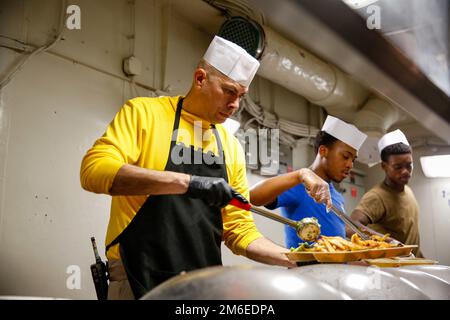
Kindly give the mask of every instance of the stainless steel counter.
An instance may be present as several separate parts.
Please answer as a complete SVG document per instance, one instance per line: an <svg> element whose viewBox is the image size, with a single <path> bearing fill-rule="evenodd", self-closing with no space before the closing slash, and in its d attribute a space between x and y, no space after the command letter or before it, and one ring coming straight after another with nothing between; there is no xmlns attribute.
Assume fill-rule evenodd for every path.
<svg viewBox="0 0 450 320"><path fill-rule="evenodd" d="M450 299L450 267L444 266L423 266L392 268L383 268L341 264L317 264L290 269L275 267L236 266L230 267L212 267L198 270L174 277L147 293L142 299L147 300L171 299L176 300L186 299L195 300L290 300L294 299L303 300L313 299L322 300L328 299L339 300L355 299L360 300L385 299L408 300Z"/></svg>

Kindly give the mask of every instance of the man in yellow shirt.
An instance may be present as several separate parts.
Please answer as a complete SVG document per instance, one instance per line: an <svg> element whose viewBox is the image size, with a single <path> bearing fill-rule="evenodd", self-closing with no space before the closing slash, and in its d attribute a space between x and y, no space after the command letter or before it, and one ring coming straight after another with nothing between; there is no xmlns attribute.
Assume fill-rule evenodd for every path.
<svg viewBox="0 0 450 320"><path fill-rule="evenodd" d="M221 240L235 253L263 263L291 267L296 266L282 253L288 250L271 242L259 233L249 212L227 205L237 192L248 198L249 194L246 173L244 153L236 138L225 130L221 124L238 109L240 98L246 93L260 63L237 45L219 37L215 37L194 73L192 86L186 97L136 98L127 102L117 114L103 135L86 154L81 165L81 185L88 191L113 195L110 218L106 239L110 278L108 299L138 298L162 282L182 272L214 265L221 265ZM329 198L329 193L324 192L322 181L316 176L311 175L304 178L321 197L317 200L326 202Z"/></svg>

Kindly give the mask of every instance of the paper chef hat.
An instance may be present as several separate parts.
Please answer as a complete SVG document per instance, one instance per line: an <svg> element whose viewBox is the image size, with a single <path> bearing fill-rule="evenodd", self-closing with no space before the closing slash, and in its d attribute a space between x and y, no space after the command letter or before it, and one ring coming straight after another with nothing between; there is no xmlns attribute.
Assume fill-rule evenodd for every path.
<svg viewBox="0 0 450 320"><path fill-rule="evenodd" d="M367 137L367 135L358 130L355 126L347 123L335 117L328 115L322 129L324 131L343 142L355 149L357 152Z"/></svg>
<svg viewBox="0 0 450 320"><path fill-rule="evenodd" d="M248 87L255 75L260 65L259 61L252 56L244 49L232 42L217 36L215 36L208 48L203 58L205 60L215 68L230 78L243 86Z"/></svg>
<svg viewBox="0 0 450 320"><path fill-rule="evenodd" d="M382 150L386 147L394 144L401 143L402 143L409 146L409 143L406 137L401 130L397 129L397 130L390 132L386 134L379 140L378 145L378 149L381 155Z"/></svg>

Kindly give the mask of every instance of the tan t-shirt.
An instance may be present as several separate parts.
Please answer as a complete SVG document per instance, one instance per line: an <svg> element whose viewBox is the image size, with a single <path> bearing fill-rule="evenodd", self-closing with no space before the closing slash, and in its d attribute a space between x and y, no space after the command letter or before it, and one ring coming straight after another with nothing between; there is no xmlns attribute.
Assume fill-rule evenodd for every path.
<svg viewBox="0 0 450 320"><path fill-rule="evenodd" d="M360 210L368 217L371 223L367 226L378 232L384 234L389 233L392 237L405 244L412 245L420 245L419 229L418 222L419 207L416 199L411 189L406 185L403 192L399 192L391 188L383 182L374 187L365 194L359 203L355 210ZM421 257L422 255L419 250L413 250L416 256Z"/></svg>

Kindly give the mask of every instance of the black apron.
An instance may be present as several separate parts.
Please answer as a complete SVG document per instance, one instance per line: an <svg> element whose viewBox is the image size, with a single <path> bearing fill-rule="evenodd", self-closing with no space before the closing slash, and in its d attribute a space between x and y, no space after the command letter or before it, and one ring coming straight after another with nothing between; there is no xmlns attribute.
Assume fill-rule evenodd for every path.
<svg viewBox="0 0 450 320"><path fill-rule="evenodd" d="M148 197L146 201L129 224L119 236L106 247L106 251L112 246L119 243L119 252L131 287L136 300L156 286L183 271L188 271L214 265L222 265L221 254L221 244L223 228L221 212L221 208L210 206L200 199L194 199L184 195L153 195ZM214 126L212 128L218 145L219 157L210 152L206 154L199 150L176 143L183 99L179 98L177 106L169 154L165 170L199 176L220 177L228 181L223 150L218 132Z"/></svg>

